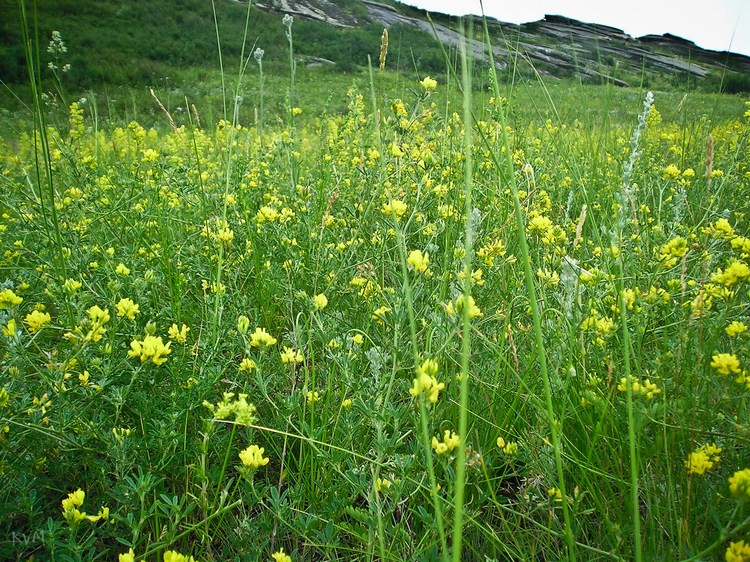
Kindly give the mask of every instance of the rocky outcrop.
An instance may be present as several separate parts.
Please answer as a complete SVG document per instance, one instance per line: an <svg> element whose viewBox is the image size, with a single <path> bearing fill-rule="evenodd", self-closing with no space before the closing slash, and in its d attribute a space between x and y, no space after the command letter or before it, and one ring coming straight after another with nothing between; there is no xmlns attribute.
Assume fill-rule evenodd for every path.
<svg viewBox="0 0 750 562"><path fill-rule="evenodd" d="M521 60L528 60L540 73L548 76L573 75L592 78L603 78L625 86L624 81L608 76L615 67L632 75L639 76L645 71L663 74L686 75L703 78L713 71L720 73L725 67L740 73L750 73L750 57L732 53L721 53L700 48L692 42L669 34L634 38L614 27L579 21L559 15L547 15L544 19L519 25L501 22L491 18L486 20L493 43L493 58L498 68L505 68L510 57L518 54ZM411 27L434 36L448 48L457 49L463 39L457 28L458 19L442 14L433 14L430 21L416 9L376 0L261 0L256 6L263 9L299 16L339 27L350 27L376 24L388 28L395 26ZM475 60L490 61L485 42L472 40L467 44ZM474 24L482 25L481 19L477 17ZM355 3L361 9L351 10Z"/></svg>

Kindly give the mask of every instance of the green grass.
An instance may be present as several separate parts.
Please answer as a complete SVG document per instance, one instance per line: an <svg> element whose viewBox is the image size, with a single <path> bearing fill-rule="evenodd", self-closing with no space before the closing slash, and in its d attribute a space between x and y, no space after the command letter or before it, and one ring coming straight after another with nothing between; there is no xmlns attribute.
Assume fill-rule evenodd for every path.
<svg viewBox="0 0 750 562"><path fill-rule="evenodd" d="M80 105L34 106L50 126L35 134L34 115L9 104L0 137L0 535L2 559L111 560L132 548L138 560L169 560L168 550L201 560L268 560L282 550L294 560L721 560L750 536L749 477L740 472L732 495L728 479L750 466L748 414L750 325L750 175L748 107L740 97L659 91L636 144L632 144L646 91L576 83L498 82L486 74L445 72L433 92L415 76L375 71L347 75L299 67L291 78L269 70L263 89L262 134L256 125L260 91L256 62L242 74L226 66L226 98L217 71L189 70L193 83L154 88L176 128L145 88L92 89Z"/></svg>

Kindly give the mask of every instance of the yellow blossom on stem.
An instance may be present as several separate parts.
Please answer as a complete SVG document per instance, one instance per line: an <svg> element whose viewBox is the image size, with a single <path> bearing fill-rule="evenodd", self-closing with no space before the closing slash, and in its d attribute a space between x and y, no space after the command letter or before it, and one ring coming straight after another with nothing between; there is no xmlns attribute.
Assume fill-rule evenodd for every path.
<svg viewBox="0 0 750 562"><path fill-rule="evenodd" d="M121 276L128 276L130 273L130 269L122 263L120 263L116 266L115 271L115 273Z"/></svg>
<svg viewBox="0 0 750 562"><path fill-rule="evenodd" d="M132 548L131 547L127 553L122 553L118 555L118 562L135 562L135 554Z"/></svg>
<svg viewBox="0 0 750 562"><path fill-rule="evenodd" d="M326 307L328 303L328 299L325 294L321 293L313 297L313 302L315 310L322 310Z"/></svg>
<svg viewBox="0 0 750 562"><path fill-rule="evenodd" d="M292 558L288 555L284 553L284 549L280 548L278 551L272 554L272 559L276 562L292 562Z"/></svg>
<svg viewBox="0 0 750 562"><path fill-rule="evenodd" d="M163 562L195 562L195 560L192 556L188 557L179 553L176 551L169 550L171 551L166 551L163 555Z"/></svg>
<svg viewBox="0 0 750 562"><path fill-rule="evenodd" d="M742 322L738 321L732 321L725 329L725 331L729 337L735 337L744 332L748 329L746 325Z"/></svg>
<svg viewBox="0 0 750 562"><path fill-rule="evenodd" d="M250 336L250 345L254 347L271 346L277 343L277 339L273 337L263 328L257 328Z"/></svg>
<svg viewBox="0 0 750 562"><path fill-rule="evenodd" d="M407 258L407 264L411 266L416 272L422 273L426 272L428 267L429 261L429 253L423 253L419 250L412 250L409 254Z"/></svg>
<svg viewBox="0 0 750 562"><path fill-rule="evenodd" d="M714 467L720 460L719 454L723 451L714 444L706 444L701 446L693 452L689 454L688 459L684 462L689 474L703 475L707 471Z"/></svg>
<svg viewBox="0 0 750 562"><path fill-rule="evenodd" d="M251 445L239 453L240 460L242 461L243 466L248 467L252 469L256 469L269 463L269 458L263 456L264 452L264 448L260 448L256 445Z"/></svg>
<svg viewBox="0 0 750 562"><path fill-rule="evenodd" d="M393 216L393 218L398 220L404 216L407 210L407 204L400 200L395 200L393 199L388 202L382 205L381 211L384 215L389 216Z"/></svg>
<svg viewBox="0 0 750 562"><path fill-rule="evenodd" d="M733 476L729 478L729 485L732 496L739 501L746 501L750 500L750 469L746 468L735 472Z"/></svg>
<svg viewBox="0 0 750 562"><path fill-rule="evenodd" d="M10 289L7 288L0 291L0 310L6 310L19 305L23 302L23 298L18 296Z"/></svg>
<svg viewBox="0 0 750 562"><path fill-rule="evenodd" d="M437 81L433 79L429 76L427 76L419 83L426 92L430 92L435 90L437 86Z"/></svg>
<svg viewBox="0 0 750 562"><path fill-rule="evenodd" d="M448 452L452 452L460 443L460 437L452 431L445 429L442 442L435 437L432 438L432 447L438 455L441 455Z"/></svg>
<svg viewBox="0 0 750 562"><path fill-rule="evenodd" d="M721 375L739 374L741 371L739 359L734 354L722 353L712 355L712 360L710 366L717 370Z"/></svg>
<svg viewBox="0 0 750 562"><path fill-rule="evenodd" d="M35 310L25 316L25 320L28 326L31 333L35 333L39 331L43 326L51 321L51 317L49 313L43 312L45 313Z"/></svg>
<svg viewBox="0 0 750 562"><path fill-rule="evenodd" d="M746 544L743 539L738 542L732 542L726 551L725 558L727 562L750 562L750 544Z"/></svg>
<svg viewBox="0 0 750 562"><path fill-rule="evenodd" d="M171 342L164 344L161 337L157 337L150 335L146 335L143 340L133 340L130 345L129 356L134 358L139 357L142 362L150 361L158 366L166 362L166 355L171 354Z"/></svg>
<svg viewBox="0 0 750 562"><path fill-rule="evenodd" d="M178 343L186 343L187 333L191 330L188 326L183 323L181 327L179 327L174 322L168 331L168 337Z"/></svg>
<svg viewBox="0 0 750 562"><path fill-rule="evenodd" d="M243 372L250 373L258 368L256 362L249 358L243 358L240 364L239 368L239 372Z"/></svg>
<svg viewBox="0 0 750 562"><path fill-rule="evenodd" d="M122 298L116 305L118 317L124 317L130 320L134 320L137 313L139 313L139 305L129 298Z"/></svg>
<svg viewBox="0 0 750 562"><path fill-rule="evenodd" d="M284 350L281 354L281 359L282 363L287 364L294 364L301 363L304 359L303 354L298 350L285 346Z"/></svg>

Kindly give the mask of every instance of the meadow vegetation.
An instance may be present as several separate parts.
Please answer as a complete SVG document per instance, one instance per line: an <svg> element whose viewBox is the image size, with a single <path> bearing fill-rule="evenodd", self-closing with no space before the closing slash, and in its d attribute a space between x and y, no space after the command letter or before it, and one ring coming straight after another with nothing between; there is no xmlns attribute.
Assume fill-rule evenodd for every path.
<svg viewBox="0 0 750 562"><path fill-rule="evenodd" d="M467 59L436 81L423 73L411 79L376 70L321 83L318 71L295 71L292 52L287 76L261 75L249 45L236 78L228 73L217 104L162 90L132 111L101 119L95 95L49 108L38 90L26 115L0 136L0 547L3 559L131 560L705 560L750 561L750 150L750 104L732 96L503 81L484 71L477 80ZM292 48L298 23L274 21Z"/></svg>

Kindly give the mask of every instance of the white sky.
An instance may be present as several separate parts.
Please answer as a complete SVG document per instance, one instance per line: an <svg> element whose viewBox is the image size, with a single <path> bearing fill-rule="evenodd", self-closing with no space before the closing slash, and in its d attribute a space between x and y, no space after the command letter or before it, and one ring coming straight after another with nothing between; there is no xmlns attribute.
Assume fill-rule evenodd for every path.
<svg viewBox="0 0 750 562"><path fill-rule="evenodd" d="M728 50L750 56L750 0L539 0L483 0L485 14L504 22L520 23L540 20L547 14L561 15L586 22L608 25L619 28L634 37L650 34L670 33L693 41L702 48L723 51ZM432 11L458 15L481 13L479 0L399 0L403 3Z"/></svg>

